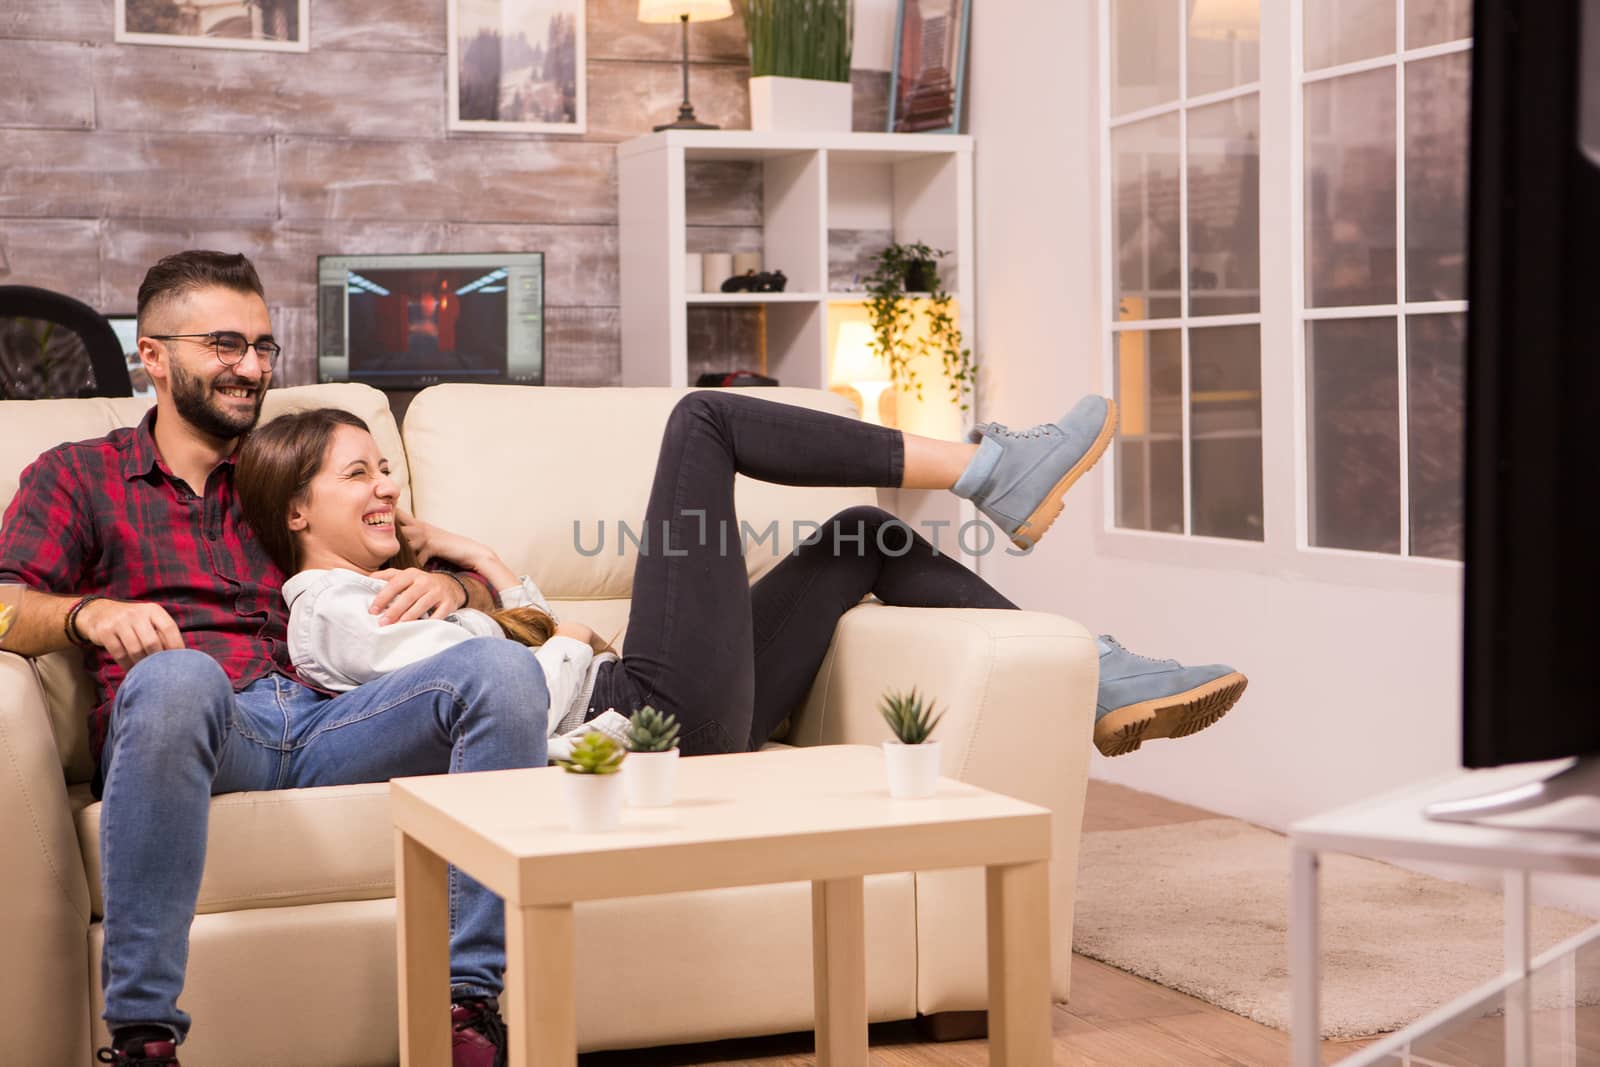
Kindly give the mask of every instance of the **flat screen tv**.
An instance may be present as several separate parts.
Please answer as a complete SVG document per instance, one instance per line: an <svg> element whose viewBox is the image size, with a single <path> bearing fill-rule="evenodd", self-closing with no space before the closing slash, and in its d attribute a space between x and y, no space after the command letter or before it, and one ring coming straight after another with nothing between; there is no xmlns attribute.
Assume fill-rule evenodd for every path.
<svg viewBox="0 0 1600 1067"><path fill-rule="evenodd" d="M321 256L318 263L318 381L359 381L387 390L412 390L443 382L476 382L534 385L543 384L544 310L543 253L449 254Z"/></svg>
<svg viewBox="0 0 1600 1067"><path fill-rule="evenodd" d="M1429 809L1437 817L1471 818L1552 801L1570 793L1600 794L1600 688L1600 541L1586 516L1600 475L1600 0L1478 0L1475 8L1470 179L1463 677L1463 764L1471 768L1580 756L1556 778L1503 795Z"/></svg>

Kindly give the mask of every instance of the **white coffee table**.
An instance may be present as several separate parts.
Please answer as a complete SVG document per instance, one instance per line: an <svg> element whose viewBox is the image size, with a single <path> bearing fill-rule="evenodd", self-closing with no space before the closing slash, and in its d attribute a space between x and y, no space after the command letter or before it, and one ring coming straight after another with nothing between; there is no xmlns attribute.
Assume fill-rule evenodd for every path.
<svg viewBox="0 0 1600 1067"><path fill-rule="evenodd" d="M1037 1067L1052 1060L1048 880L1050 811L946 778L933 798L906 802L888 797L880 748L829 746L686 759L681 764L676 805L662 809L626 809L618 830L581 835L567 830L558 768L396 779L391 785L397 849L396 875L401 1061L406 1067L449 1063L447 863L455 863L506 901L506 991L501 1002L511 1034L511 1067L569 1067L576 1062L573 907L577 901L794 881L812 881L817 1063L826 1067L867 1067L863 877L881 873L978 866L987 867L990 1063L1010 1067Z"/></svg>

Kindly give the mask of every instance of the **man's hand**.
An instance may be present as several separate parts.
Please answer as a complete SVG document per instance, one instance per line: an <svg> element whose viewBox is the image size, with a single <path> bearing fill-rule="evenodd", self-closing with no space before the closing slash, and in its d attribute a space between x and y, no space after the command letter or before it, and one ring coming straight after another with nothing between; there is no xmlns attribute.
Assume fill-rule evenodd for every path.
<svg viewBox="0 0 1600 1067"><path fill-rule="evenodd" d="M380 625L413 620L432 615L443 617L464 606L463 588L457 579L447 574L409 568L378 571L371 576L386 581L386 587L375 596L369 611L380 616Z"/></svg>
<svg viewBox="0 0 1600 1067"><path fill-rule="evenodd" d="M158 604L147 602L125 602L102 598L93 600L83 606L76 616L75 625L79 635L86 640L105 649L120 667L129 669L141 660L158 651L182 649L186 647L178 627L165 609Z"/></svg>

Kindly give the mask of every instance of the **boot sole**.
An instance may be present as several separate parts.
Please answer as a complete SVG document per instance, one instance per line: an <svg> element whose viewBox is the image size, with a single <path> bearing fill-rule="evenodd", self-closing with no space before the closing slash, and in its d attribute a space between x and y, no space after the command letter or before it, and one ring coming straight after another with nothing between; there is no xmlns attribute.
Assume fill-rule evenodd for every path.
<svg viewBox="0 0 1600 1067"><path fill-rule="evenodd" d="M1234 672L1177 695L1126 706L1108 714L1095 724L1094 743L1101 753L1108 757L1124 755L1137 750L1145 740L1188 736L1212 725L1223 717L1237 701L1248 685L1248 679L1240 672Z"/></svg>
<svg viewBox="0 0 1600 1067"><path fill-rule="evenodd" d="M1031 514L1009 536L1015 546L1026 551L1035 546L1063 511L1065 493L1101 458L1114 437L1118 422L1118 409L1115 401L1108 399L1106 419L1099 433L1089 449L1079 461L1062 476Z"/></svg>

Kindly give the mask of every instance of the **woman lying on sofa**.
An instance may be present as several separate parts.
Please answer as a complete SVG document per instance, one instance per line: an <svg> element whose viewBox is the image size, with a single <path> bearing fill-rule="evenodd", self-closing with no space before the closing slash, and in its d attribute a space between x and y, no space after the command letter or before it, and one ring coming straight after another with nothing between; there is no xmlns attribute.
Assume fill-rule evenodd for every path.
<svg viewBox="0 0 1600 1067"><path fill-rule="evenodd" d="M1057 422L1019 431L987 423L966 443L938 441L847 418L730 393L707 391L686 394L668 418L645 516L650 542L638 553L623 657L586 626L557 617L530 579L517 577L491 548L399 513L387 462L361 419L338 409L321 409L284 415L252 432L239 454L236 482L244 513L286 575L289 654L302 677L332 690L344 690L475 636L505 635L534 647L549 681L552 754L560 754L560 739L595 728L614 734L628 714L647 703L678 716L684 755L757 749L802 702L826 654L838 619L870 593L889 606L1015 608L982 579L878 507L854 507L838 514L752 586L740 548L733 487L736 473L777 484L948 489L971 500L1020 547L1031 547L1060 513L1063 494L1102 455L1115 429L1114 404L1088 396ZM1245 677L1223 665L1195 668L1140 657L1101 637L1101 681L1095 741L1107 755L1134 750L1144 738L1184 735L1214 722L1244 690ZM505 607L492 617L468 609L440 618L386 624L370 607L392 568L443 559L487 578Z"/></svg>

